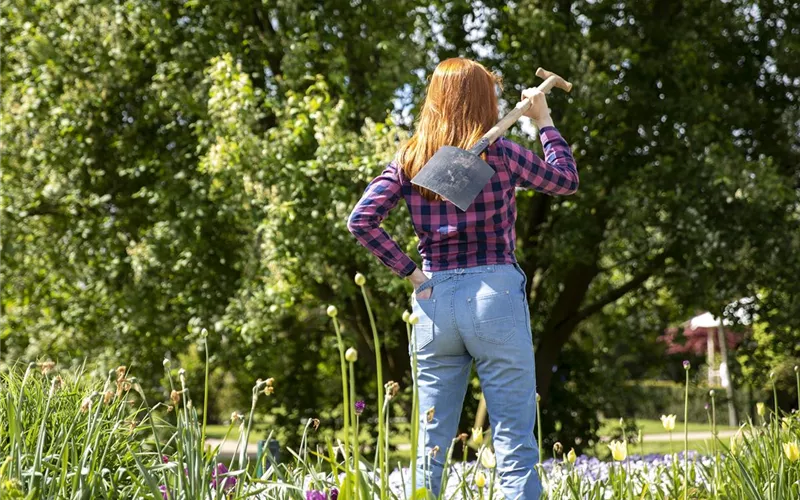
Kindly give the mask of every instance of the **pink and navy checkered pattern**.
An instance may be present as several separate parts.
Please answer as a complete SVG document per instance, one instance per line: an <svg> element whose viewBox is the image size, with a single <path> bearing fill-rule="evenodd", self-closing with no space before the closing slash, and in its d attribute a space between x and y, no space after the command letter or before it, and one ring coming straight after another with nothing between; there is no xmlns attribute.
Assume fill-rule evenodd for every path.
<svg viewBox="0 0 800 500"><path fill-rule="evenodd" d="M368 249L396 274L405 278L415 270L416 265L381 227L381 222L403 197L409 210L414 228L419 239L418 250L423 260L423 270L432 272L485 265L515 264L515 227L516 215L515 188L533 189L546 194L566 195L576 192L579 182L577 168L569 146L555 127L545 127L540 130L546 161L527 149L505 138L500 138L486 150L486 161L497 171L466 212L445 201L429 201L422 197L395 162L390 163L384 171L370 183L349 217L348 228L361 244Z"/></svg>

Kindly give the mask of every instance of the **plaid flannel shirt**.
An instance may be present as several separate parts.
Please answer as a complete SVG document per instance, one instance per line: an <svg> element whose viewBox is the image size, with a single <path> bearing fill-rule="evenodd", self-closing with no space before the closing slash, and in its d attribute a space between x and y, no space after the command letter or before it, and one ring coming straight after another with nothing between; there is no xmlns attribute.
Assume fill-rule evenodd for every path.
<svg viewBox="0 0 800 500"><path fill-rule="evenodd" d="M505 138L500 138L486 150L486 161L497 171L468 209L463 211L447 201L427 201L414 187L395 162L390 163L383 172L370 183L348 219L348 228L361 244L368 249L398 276L406 277L416 269L416 264L381 227L381 222L403 197L410 212L412 223L419 240L418 249L423 261L423 270L432 272L485 265L516 264L515 250L516 188L531 189L548 194L565 195L575 193L579 183L577 168L569 146L555 127L544 127L540 131L546 162L527 149Z"/></svg>

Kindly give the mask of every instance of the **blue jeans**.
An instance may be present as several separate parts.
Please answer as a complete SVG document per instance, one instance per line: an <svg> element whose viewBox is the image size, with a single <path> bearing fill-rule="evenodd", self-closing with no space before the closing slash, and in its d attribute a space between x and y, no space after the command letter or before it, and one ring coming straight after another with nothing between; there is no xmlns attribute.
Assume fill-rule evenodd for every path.
<svg viewBox="0 0 800 500"><path fill-rule="evenodd" d="M412 298L412 310L420 318L413 331L411 348L417 350L421 423L418 450L418 487L426 487L435 495L439 494L443 469L448 450L456 436L473 360L482 386L492 430L492 441L497 459L497 473L503 493L507 499L537 500L541 494L541 484L534 466L538 461L538 448L534 433L536 410L535 366L524 273L517 264L493 265L426 273L429 279L418 288ZM417 293L432 287L432 293L429 299L416 299ZM427 422L426 411L435 407L433 421ZM438 446L439 451L432 456L431 450Z"/></svg>

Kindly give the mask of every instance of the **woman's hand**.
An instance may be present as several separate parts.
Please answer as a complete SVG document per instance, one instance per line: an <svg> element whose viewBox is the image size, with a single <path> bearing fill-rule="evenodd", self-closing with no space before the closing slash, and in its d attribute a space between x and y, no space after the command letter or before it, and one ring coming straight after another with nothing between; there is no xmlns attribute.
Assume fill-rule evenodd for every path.
<svg viewBox="0 0 800 500"><path fill-rule="evenodd" d="M429 279L418 267L412 274L408 276L409 281L411 282L415 290L425 282ZM417 295L417 299L422 299L424 300L430 298L433 290L429 288L424 290Z"/></svg>
<svg viewBox="0 0 800 500"><path fill-rule="evenodd" d="M522 98L531 100L532 104L524 114L526 116L532 119L537 127L540 129L546 126L553 126L553 124L547 104L545 94L541 92L538 88L529 88L522 91Z"/></svg>

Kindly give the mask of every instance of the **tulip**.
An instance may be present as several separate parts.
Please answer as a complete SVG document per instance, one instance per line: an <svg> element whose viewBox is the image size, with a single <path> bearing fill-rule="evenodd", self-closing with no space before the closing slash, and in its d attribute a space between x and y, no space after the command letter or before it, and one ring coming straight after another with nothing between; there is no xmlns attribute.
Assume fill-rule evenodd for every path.
<svg viewBox="0 0 800 500"><path fill-rule="evenodd" d="M574 464L577 458L574 448L571 448L567 455L567 460L570 464Z"/></svg>
<svg viewBox="0 0 800 500"><path fill-rule="evenodd" d="M627 443L623 441L612 441L608 446L611 451L613 459L617 461L625 460L627 456Z"/></svg>
<svg viewBox="0 0 800 500"><path fill-rule="evenodd" d="M789 443L784 443L783 446L784 452L787 458L791 462L796 462L800 457L800 447L796 441Z"/></svg>
<svg viewBox="0 0 800 500"><path fill-rule="evenodd" d="M474 445L479 446L482 444L483 440L483 432L481 428L473 428L471 432L471 439Z"/></svg>
<svg viewBox="0 0 800 500"><path fill-rule="evenodd" d="M670 415L661 415L661 421L663 426L665 430L669 432L673 431L675 427L676 415L672 414Z"/></svg>
<svg viewBox="0 0 800 500"><path fill-rule="evenodd" d="M492 469L496 467L496 458L493 452L489 448L484 448L480 454L480 462L484 467L488 469Z"/></svg>
<svg viewBox="0 0 800 500"><path fill-rule="evenodd" d="M766 412L766 408L764 403L759 401L756 405L757 414L762 417L764 416Z"/></svg>
<svg viewBox="0 0 800 500"><path fill-rule="evenodd" d="M486 478L484 474L482 472L478 471L475 476L475 485L480 489L484 488L486 483Z"/></svg>

